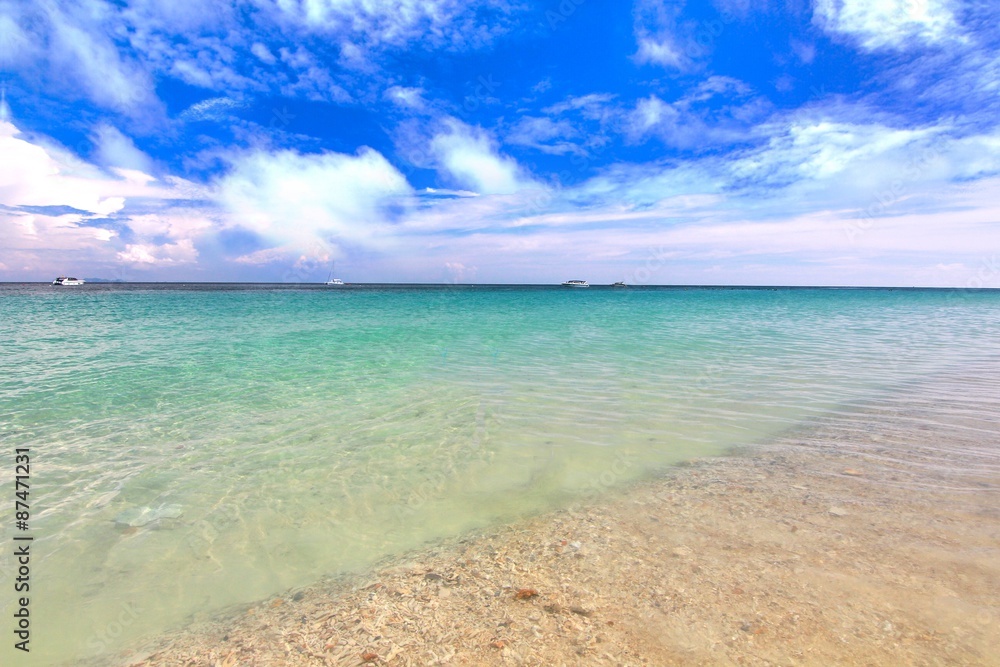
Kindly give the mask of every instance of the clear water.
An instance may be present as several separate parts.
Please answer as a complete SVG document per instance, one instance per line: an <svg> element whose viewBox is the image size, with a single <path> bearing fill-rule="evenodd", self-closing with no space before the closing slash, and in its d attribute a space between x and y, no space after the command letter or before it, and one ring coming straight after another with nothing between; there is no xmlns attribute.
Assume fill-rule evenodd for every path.
<svg viewBox="0 0 1000 667"><path fill-rule="evenodd" d="M515 287L354 287L341 289L270 286L89 285L79 288L0 284L0 430L6 462L0 480L13 505L13 449L31 447L32 665L105 655L139 637L182 625L197 614L259 599L330 575L362 570L381 558L474 528L505 522L648 476L686 458L720 453L732 445L765 441L790 428L858 406L919 378L1000 358L1000 291L767 289L578 289ZM3 523L2 635L12 631L13 514ZM13 656L12 642L4 640L0 655Z"/></svg>

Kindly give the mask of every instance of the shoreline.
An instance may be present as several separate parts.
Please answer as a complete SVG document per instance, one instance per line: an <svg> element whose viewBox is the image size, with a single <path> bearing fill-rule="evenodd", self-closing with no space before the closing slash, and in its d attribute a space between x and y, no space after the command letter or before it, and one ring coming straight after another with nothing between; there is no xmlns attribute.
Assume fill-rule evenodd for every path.
<svg viewBox="0 0 1000 667"><path fill-rule="evenodd" d="M1000 645L1000 487L995 423L969 425L960 408L931 416L920 406L863 411L865 429L847 429L835 418L767 444L736 449L727 456L694 460L662 477L504 527L468 535L401 556L365 575L326 581L245 607L198 619L181 631L157 637L112 661L124 665L487 665L585 664L660 665L941 664L1000 665L991 648Z"/></svg>

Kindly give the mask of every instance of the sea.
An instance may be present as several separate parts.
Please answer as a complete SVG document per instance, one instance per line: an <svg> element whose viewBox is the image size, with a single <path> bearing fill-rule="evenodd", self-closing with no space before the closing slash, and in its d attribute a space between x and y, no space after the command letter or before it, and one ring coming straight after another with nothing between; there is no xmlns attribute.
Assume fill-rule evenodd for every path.
<svg viewBox="0 0 1000 667"><path fill-rule="evenodd" d="M0 486L5 497L0 528L0 654L3 664L53 665L110 658L124 648L205 617L331 577L361 576L377 562L446 540L614 492L668 472L679 463L773 440L822 420L855 414L945 373L986 374L1000 361L1000 290L808 288L412 285L124 284L60 287L38 284L0 284ZM14 647L25 608L30 655ZM25 580L17 548L30 547Z"/></svg>

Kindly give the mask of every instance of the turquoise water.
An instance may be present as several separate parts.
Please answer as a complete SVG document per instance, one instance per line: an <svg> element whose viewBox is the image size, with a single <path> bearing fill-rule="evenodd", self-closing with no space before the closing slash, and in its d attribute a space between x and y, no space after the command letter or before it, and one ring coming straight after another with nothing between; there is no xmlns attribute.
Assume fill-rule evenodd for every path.
<svg viewBox="0 0 1000 667"><path fill-rule="evenodd" d="M1000 291L776 289L574 289L517 287L351 287L343 289L242 286L90 285L74 289L32 285L0 285L0 430L7 462L0 473L3 490L13 497L13 449L31 448L32 665L106 655L138 638L183 625L199 614L258 599L335 574L363 570L377 560L462 531L517 519L657 473L686 458L721 453L732 445L759 442L820 417L855 407L940 370L1000 359ZM13 512L3 523L3 635L12 631ZM0 653L7 662L13 642L5 641Z"/></svg>

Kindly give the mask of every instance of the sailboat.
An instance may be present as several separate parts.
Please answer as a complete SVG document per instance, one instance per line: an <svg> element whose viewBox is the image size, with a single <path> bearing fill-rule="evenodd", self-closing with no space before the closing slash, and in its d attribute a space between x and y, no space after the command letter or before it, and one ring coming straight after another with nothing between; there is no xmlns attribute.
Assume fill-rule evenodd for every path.
<svg viewBox="0 0 1000 667"><path fill-rule="evenodd" d="M328 280L324 284L327 286L344 286L344 282L340 279L334 277L334 273L335 261L331 265L331 271Z"/></svg>

